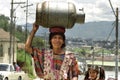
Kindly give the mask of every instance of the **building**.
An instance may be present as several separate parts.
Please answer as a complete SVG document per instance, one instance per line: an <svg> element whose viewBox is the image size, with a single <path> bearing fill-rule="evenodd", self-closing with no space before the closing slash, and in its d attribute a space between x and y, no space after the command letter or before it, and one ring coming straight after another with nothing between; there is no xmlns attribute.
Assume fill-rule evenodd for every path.
<svg viewBox="0 0 120 80"><path fill-rule="evenodd" d="M16 63L16 59L17 47L17 42L18 40L16 38L12 37L14 40L15 41L10 41L10 37L10 36L9 32L7 32L0 28L0 63L12 63L14 60ZM10 42L11 42L12 45L10 49ZM10 51L11 48L11 53Z"/></svg>

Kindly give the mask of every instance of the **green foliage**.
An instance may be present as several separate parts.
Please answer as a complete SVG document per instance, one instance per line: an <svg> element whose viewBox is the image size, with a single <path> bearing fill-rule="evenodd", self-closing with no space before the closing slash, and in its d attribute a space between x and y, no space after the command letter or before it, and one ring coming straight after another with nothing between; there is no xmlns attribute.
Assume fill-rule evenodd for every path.
<svg viewBox="0 0 120 80"><path fill-rule="evenodd" d="M42 48L44 48L44 40L41 38L37 36L35 37L34 38L32 43L32 47L33 46L37 47L41 49Z"/></svg>
<svg viewBox="0 0 120 80"><path fill-rule="evenodd" d="M22 27L23 26L18 25L17 28L18 33L19 32L23 32Z"/></svg>
<svg viewBox="0 0 120 80"><path fill-rule="evenodd" d="M25 40L26 36L25 37L25 32L21 32L17 31L15 33L15 37L19 39L19 42L23 42L24 44Z"/></svg>
<svg viewBox="0 0 120 80"><path fill-rule="evenodd" d="M28 54L23 50L18 50L17 53L17 61L18 65L20 65L23 71L24 70L27 74L28 72L29 77L34 77L33 72L32 63L31 56Z"/></svg>
<svg viewBox="0 0 120 80"><path fill-rule="evenodd" d="M2 28L6 31L9 31L10 24L9 21L10 20L9 17L3 16L5 15L0 15L0 28Z"/></svg>
<svg viewBox="0 0 120 80"><path fill-rule="evenodd" d="M22 30L22 26L20 25L16 25L15 34L15 37L19 39L20 42L25 42L26 38L27 35L29 31L26 31ZM5 15L0 15L0 28L4 29L6 31L10 32L10 30L11 26L9 22L10 22L10 21L9 17L3 16ZM12 31L13 32L13 28ZM13 23L14 25L14 22ZM14 34L13 34L13 35L14 35Z"/></svg>
<svg viewBox="0 0 120 80"><path fill-rule="evenodd" d="M29 31L27 30L23 30L21 25L17 25L15 32L15 37L19 39L19 43L20 42L24 43L26 40L29 33Z"/></svg>

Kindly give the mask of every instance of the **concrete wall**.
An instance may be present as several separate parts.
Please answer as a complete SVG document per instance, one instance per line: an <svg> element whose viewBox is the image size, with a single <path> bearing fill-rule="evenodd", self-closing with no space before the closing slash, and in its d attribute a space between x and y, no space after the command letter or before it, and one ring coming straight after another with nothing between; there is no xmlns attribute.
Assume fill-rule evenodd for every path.
<svg viewBox="0 0 120 80"><path fill-rule="evenodd" d="M16 59L17 49L17 45L16 47L17 43L15 41L15 45L14 48L15 46L14 51L14 55L13 52L13 45L12 48L12 52L10 57L10 50L9 52L10 48L10 44L9 41L5 41L5 43L3 40L1 43L0 41L0 46L2 43L3 47L3 57L0 56L0 63L12 63L13 61L13 54L14 56L14 60L16 63Z"/></svg>

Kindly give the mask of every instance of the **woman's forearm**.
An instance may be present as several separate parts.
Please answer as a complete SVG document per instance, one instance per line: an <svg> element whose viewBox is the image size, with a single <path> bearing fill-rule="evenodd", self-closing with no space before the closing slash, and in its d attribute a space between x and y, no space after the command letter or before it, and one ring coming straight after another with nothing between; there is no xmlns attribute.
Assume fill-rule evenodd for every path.
<svg viewBox="0 0 120 80"><path fill-rule="evenodd" d="M27 52L32 53L32 47L31 46L33 38L35 34L38 29L39 26L34 24L33 23L33 28L31 32L26 41L25 45L25 49Z"/></svg>

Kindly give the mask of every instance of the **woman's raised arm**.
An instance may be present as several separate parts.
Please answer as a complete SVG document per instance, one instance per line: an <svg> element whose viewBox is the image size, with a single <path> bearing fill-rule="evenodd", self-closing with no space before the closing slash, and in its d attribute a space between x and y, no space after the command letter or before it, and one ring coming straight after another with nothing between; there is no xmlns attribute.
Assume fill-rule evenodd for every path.
<svg viewBox="0 0 120 80"><path fill-rule="evenodd" d="M32 46L31 46L33 38L35 34L39 27L39 25L36 25L34 22L32 30L26 41L25 46L25 51L26 51L31 54L32 52Z"/></svg>

